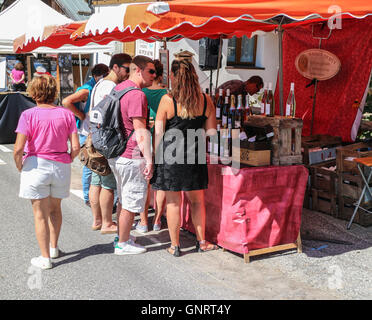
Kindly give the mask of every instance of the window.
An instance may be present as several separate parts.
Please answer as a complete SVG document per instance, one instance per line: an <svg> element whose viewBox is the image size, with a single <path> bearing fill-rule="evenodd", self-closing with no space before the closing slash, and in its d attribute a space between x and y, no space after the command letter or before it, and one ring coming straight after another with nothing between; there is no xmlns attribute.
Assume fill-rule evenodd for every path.
<svg viewBox="0 0 372 320"><path fill-rule="evenodd" d="M234 36L233 38L229 39L228 43L227 62L227 66L250 66L254 67L256 63L257 36L251 37L253 38L248 38L244 35L241 39Z"/></svg>

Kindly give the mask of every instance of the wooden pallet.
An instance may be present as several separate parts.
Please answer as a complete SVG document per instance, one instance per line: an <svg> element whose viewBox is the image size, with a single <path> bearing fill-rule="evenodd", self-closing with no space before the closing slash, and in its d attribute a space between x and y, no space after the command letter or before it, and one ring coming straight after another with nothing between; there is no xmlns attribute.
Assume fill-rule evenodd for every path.
<svg viewBox="0 0 372 320"><path fill-rule="evenodd" d="M301 138L303 123L302 119L296 118L290 118L282 116L269 117L258 115L254 115L249 117L245 124L259 127L263 127L269 124L273 129L274 135L272 141L272 165L287 165L302 164L301 143Z"/></svg>
<svg viewBox="0 0 372 320"><path fill-rule="evenodd" d="M297 253L302 253L302 243L301 239L300 232L299 233L297 239L295 243L284 244L271 247L253 250L252 250L245 254L243 254L245 263L249 263L250 261L250 257L264 254L293 249L297 249ZM226 249L222 248L225 253Z"/></svg>

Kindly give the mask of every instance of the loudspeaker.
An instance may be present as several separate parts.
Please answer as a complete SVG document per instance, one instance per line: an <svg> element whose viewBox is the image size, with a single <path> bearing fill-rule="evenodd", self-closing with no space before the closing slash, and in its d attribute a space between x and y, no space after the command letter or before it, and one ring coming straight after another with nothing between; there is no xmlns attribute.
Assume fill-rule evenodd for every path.
<svg viewBox="0 0 372 320"><path fill-rule="evenodd" d="M217 69L218 59L219 48L220 40L216 39L203 38L199 40L199 66L201 70L212 70ZM221 61L222 61L222 55L221 57ZM220 63L220 68L221 66L221 62Z"/></svg>

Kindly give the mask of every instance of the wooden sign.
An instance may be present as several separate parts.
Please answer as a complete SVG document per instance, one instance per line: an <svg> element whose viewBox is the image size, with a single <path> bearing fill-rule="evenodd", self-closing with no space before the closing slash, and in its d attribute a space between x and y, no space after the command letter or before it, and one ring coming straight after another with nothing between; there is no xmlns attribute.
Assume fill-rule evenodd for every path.
<svg viewBox="0 0 372 320"><path fill-rule="evenodd" d="M335 76L339 71L341 66L341 62L337 56L330 52L322 49L310 49L302 52L296 57L295 61L295 65L298 72L303 76L308 79L326 80L331 78Z"/></svg>

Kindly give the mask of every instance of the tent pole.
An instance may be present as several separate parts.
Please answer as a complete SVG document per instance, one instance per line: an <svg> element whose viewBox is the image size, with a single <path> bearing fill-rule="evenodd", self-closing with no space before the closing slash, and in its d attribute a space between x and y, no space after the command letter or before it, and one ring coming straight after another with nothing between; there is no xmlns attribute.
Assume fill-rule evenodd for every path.
<svg viewBox="0 0 372 320"><path fill-rule="evenodd" d="M83 84L82 73L82 66L81 55L79 52L79 63L80 79L80 86L84 85Z"/></svg>
<svg viewBox="0 0 372 320"><path fill-rule="evenodd" d="M222 48L223 40L221 35L220 37L219 50L218 55L217 70L216 83L215 87L217 88L218 87L219 73L221 60ZM212 72L211 75L212 77Z"/></svg>
<svg viewBox="0 0 372 320"><path fill-rule="evenodd" d="M279 45L279 97L280 115L282 116L284 115L283 108L283 29L281 23L278 27Z"/></svg>

